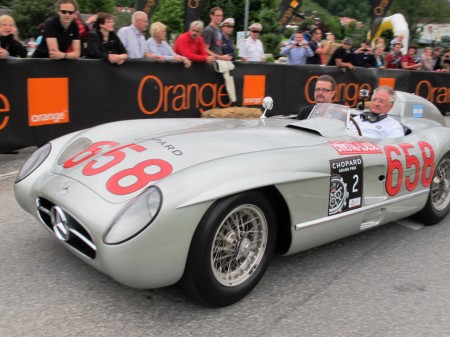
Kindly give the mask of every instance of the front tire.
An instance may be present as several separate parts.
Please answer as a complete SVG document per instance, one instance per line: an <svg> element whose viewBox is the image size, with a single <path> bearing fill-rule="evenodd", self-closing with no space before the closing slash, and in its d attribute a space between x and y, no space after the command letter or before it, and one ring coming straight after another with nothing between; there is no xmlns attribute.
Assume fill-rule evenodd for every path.
<svg viewBox="0 0 450 337"><path fill-rule="evenodd" d="M437 166L435 171L430 190L430 193L426 205L419 213L420 218L425 225L434 225L441 221L450 211L450 153L447 153L441 160Z"/></svg>
<svg viewBox="0 0 450 337"><path fill-rule="evenodd" d="M188 293L203 303L214 307L230 305L245 297L257 284L265 272L273 255L276 239L276 233L275 216L269 203L260 192L245 192L221 200L214 204L206 214L199 225L193 237L183 280L183 286Z"/></svg>

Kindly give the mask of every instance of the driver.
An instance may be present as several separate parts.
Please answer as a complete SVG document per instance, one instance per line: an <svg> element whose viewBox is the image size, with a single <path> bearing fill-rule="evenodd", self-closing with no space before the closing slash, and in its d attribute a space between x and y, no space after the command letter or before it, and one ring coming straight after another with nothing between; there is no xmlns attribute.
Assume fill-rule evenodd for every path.
<svg viewBox="0 0 450 337"><path fill-rule="evenodd" d="M323 75L318 78L315 86L314 95L316 103L331 103L332 99L335 94L337 85L335 81L331 76L327 75ZM300 109L298 113L296 118L302 120L308 118L311 113L316 107L316 105L310 105Z"/></svg>
<svg viewBox="0 0 450 337"><path fill-rule="evenodd" d="M404 131L402 125L397 120L390 116L388 116L388 112L392 109L396 96L395 90L388 86L381 86L375 89L371 102L372 102L370 110L360 114L360 118L357 122L361 130L362 136L372 138L387 138L400 137L404 136Z"/></svg>

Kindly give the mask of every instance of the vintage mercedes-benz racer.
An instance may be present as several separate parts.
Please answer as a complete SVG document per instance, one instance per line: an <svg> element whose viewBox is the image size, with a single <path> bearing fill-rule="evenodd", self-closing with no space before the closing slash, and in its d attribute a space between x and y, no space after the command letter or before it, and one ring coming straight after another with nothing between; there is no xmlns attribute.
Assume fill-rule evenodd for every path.
<svg viewBox="0 0 450 337"><path fill-rule="evenodd" d="M415 214L427 225L437 224L450 211L450 133L438 109L424 98L399 92L391 115L399 119L408 133L404 137L380 140L361 137L348 129L352 119L345 106L333 106L334 111L341 111L345 117L338 119L328 112L306 120L273 117L256 119L154 119L125 121L107 124L67 135L42 146L23 164L15 184L15 195L21 207L38 219L61 243L81 259L125 285L141 288L163 287L180 282L189 294L209 306L225 306L240 300L254 288L263 275L273 254L291 254Z"/></svg>

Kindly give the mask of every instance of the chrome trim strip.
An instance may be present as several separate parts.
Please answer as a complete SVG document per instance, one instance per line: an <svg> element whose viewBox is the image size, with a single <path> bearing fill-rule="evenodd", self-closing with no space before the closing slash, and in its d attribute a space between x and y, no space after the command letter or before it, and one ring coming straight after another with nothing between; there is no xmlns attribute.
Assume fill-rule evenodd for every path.
<svg viewBox="0 0 450 337"><path fill-rule="evenodd" d="M428 194L430 190L421 190L423 191L414 192L404 196L380 202L367 206L353 210L322 218L310 221L295 225L295 230L300 230L309 227L328 222L334 221L338 219L342 218L356 214L369 211L393 204L399 202L414 198L423 194Z"/></svg>
<svg viewBox="0 0 450 337"><path fill-rule="evenodd" d="M41 211L46 214L50 216L51 216L51 214L50 210L47 210L49 209L42 207L44 206L40 206L39 205L38 210Z"/></svg>
<svg viewBox="0 0 450 337"><path fill-rule="evenodd" d="M72 228L69 228L69 231L75 235L89 246L95 251L96 251L96 246L84 236L80 233Z"/></svg>

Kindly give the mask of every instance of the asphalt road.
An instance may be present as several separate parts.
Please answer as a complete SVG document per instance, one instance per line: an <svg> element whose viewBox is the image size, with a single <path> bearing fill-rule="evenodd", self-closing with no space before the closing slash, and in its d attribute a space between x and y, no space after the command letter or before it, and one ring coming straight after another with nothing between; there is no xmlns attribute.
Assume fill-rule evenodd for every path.
<svg viewBox="0 0 450 337"><path fill-rule="evenodd" d="M202 307L193 302L176 286L153 290L137 290L123 286L85 264L70 253L35 220L19 208L13 196L14 173L33 148L20 150L19 155L0 155L0 227L2 231L0 250L0 337L19 336L204 336L303 336L307 337L356 336L392 336L407 337L450 336L450 215L437 226L425 227L410 220L385 225L339 241L288 257L275 257L265 276L255 290L241 302L226 308L214 309Z"/></svg>

